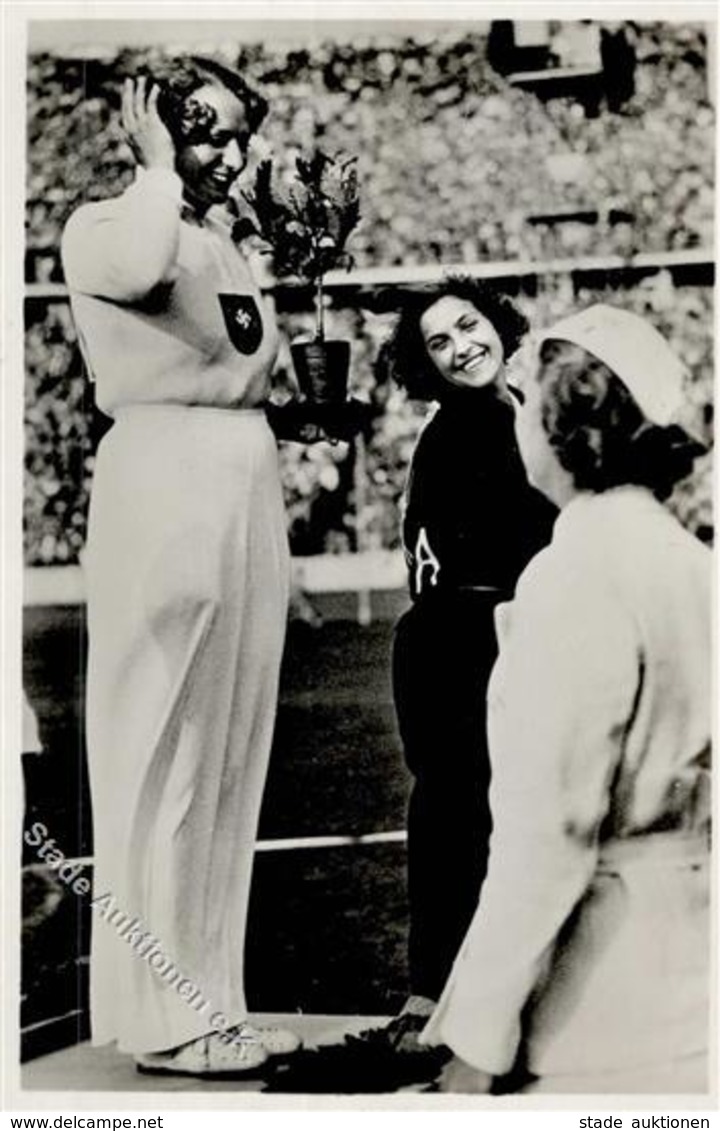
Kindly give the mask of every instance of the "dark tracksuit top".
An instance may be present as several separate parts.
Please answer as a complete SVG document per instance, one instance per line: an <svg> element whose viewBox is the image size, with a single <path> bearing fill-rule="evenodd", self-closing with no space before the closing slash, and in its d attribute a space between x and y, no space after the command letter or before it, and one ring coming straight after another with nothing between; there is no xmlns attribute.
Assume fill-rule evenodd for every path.
<svg viewBox="0 0 720 1131"><path fill-rule="evenodd" d="M403 533L413 605L397 625L393 659L395 702L406 761L414 778L408 813L408 867L410 918L410 991L435 999L439 996L474 910L485 873L491 822L488 805L489 767L486 734L486 690L497 651L494 623L495 604L512 597L518 577L533 555L549 542L557 509L529 483L515 439L513 405L493 388L476 390L451 388L420 436L410 468Z"/></svg>

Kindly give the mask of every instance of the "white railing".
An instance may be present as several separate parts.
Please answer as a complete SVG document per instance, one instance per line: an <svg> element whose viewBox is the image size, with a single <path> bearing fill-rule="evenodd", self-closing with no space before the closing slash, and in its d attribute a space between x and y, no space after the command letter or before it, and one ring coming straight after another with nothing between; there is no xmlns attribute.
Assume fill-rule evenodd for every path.
<svg viewBox="0 0 720 1131"><path fill-rule="evenodd" d="M642 273L662 270L679 271L689 268L713 269L715 261L714 251L708 247L675 251L641 253L626 257L615 255L590 256L536 261L525 259L467 263L388 266L328 272L325 282L330 291L341 291L348 288L366 288L409 285L436 281L447 273L459 273L485 279L516 279L557 275L576 275L625 271ZM27 283L25 290L27 299L51 301L67 299L67 289L63 283ZM262 281L264 289L271 290L293 285L279 282L266 273Z"/></svg>
<svg viewBox="0 0 720 1131"><path fill-rule="evenodd" d="M406 588L407 576L402 551L376 550L356 553L326 554L293 558L293 582L297 588L308 594L398 590ZM85 582L82 565L28 567L23 573L23 603L25 607L37 607L57 605L72 606L85 604Z"/></svg>

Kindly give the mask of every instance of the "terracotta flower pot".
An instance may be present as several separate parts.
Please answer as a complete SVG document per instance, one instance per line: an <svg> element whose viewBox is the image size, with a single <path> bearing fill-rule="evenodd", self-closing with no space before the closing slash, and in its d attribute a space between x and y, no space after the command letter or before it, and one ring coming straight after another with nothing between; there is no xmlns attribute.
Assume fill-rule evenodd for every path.
<svg viewBox="0 0 720 1131"><path fill-rule="evenodd" d="M319 404L335 404L344 402L347 397L350 357L350 342L342 340L315 339L311 341L291 344L291 353L301 393L308 401Z"/></svg>

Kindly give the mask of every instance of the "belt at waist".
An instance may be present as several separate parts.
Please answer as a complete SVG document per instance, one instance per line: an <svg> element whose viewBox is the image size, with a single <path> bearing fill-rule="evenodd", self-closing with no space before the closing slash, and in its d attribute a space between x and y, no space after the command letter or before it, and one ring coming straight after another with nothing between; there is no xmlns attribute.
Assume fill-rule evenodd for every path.
<svg viewBox="0 0 720 1131"><path fill-rule="evenodd" d="M462 584L455 587L459 592L470 592L493 593L503 595L507 595L507 590L497 586L487 585L477 585L473 584L463 585Z"/></svg>
<svg viewBox="0 0 720 1131"><path fill-rule="evenodd" d="M651 833L606 842L600 846L597 871L604 874L621 872L628 868L643 867L689 867L710 862L710 832L690 833L672 831Z"/></svg>
<svg viewBox="0 0 720 1131"><path fill-rule="evenodd" d="M418 593L413 596L414 601L429 600L434 598L451 597L455 595L477 594L493 598L499 601L506 601L512 599L512 594L508 589L493 585L455 584L449 582L431 586L426 586Z"/></svg>

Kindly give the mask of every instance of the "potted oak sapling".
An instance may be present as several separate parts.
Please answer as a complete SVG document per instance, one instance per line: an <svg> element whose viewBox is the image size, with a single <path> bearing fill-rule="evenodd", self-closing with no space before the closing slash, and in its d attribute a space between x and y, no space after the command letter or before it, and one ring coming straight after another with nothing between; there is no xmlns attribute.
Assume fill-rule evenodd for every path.
<svg viewBox="0 0 720 1131"><path fill-rule="evenodd" d="M347 340L328 339L325 334L324 279L329 270L351 266L352 260L346 249L347 240L360 218L356 157L334 156L317 148L309 157L297 156L292 180L283 179L273 161L265 160L257 168L253 184L242 193L255 217L242 220L244 234L255 233L271 246L275 272L278 277L292 277L313 287L315 329L312 340L293 342L291 350L301 395L311 405L340 405L346 402L350 359L350 344Z"/></svg>

